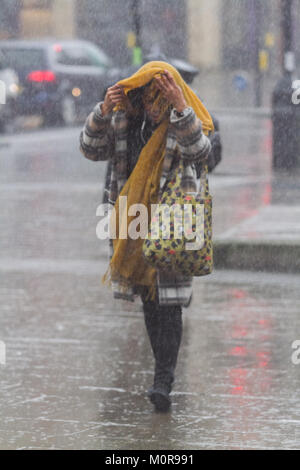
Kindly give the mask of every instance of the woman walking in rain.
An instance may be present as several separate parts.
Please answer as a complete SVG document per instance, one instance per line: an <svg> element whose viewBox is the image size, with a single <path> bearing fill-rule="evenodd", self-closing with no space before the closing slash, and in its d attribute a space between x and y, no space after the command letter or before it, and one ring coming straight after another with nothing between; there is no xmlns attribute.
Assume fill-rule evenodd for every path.
<svg viewBox="0 0 300 470"><path fill-rule="evenodd" d="M203 104L184 81L176 69L165 62L146 63L139 71L129 78L121 81L108 89L104 101L97 104L87 119L80 137L80 148L85 157L94 161L110 160L112 168L109 187L109 202L114 205L117 222L121 210L119 196L126 196L128 208L134 204L144 204L150 213L150 205L158 202L160 195L181 161L184 165L199 162L205 163L211 148L209 134L214 130L211 117ZM147 393L155 407L156 411L168 411L171 404L170 394L182 335L182 307L189 304L191 297L192 277L188 278L172 273L159 272L148 263L142 254L143 238L133 239L128 238L117 238L109 241L112 249L110 265L102 281L113 285L114 298L133 300L137 294L142 298L145 323L155 361L154 383ZM196 178L195 171L189 178Z"/></svg>

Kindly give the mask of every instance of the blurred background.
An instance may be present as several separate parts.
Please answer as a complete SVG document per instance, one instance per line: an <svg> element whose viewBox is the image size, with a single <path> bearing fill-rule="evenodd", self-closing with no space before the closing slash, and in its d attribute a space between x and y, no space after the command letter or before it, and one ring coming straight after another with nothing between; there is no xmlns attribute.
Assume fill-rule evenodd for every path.
<svg viewBox="0 0 300 470"><path fill-rule="evenodd" d="M145 0L0 0L0 39L32 39L49 37L57 39L84 39L94 43L106 52L116 66L128 66L132 61L137 38L144 53L148 53L154 47L158 47L168 57L174 57L187 60L200 69L195 87L199 88L211 106L269 106L271 93L280 73L282 57L281 32L281 0L243 0L154 0L150 2ZM293 4L294 36L295 46L300 42L300 2L295 0ZM300 65L300 48L295 47L296 53L296 63Z"/></svg>

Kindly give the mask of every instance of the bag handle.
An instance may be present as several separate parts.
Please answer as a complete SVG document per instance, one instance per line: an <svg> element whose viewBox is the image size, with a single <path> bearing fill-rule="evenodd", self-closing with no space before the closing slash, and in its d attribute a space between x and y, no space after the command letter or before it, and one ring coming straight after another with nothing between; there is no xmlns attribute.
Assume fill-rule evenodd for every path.
<svg viewBox="0 0 300 470"><path fill-rule="evenodd" d="M194 196L204 198L209 195L208 172L208 168L207 164L203 165L199 178L197 178L197 173L195 167L193 163L186 163L182 162L181 186L184 191L188 193L194 194Z"/></svg>
<svg viewBox="0 0 300 470"><path fill-rule="evenodd" d="M199 181L198 193L201 198L204 198L209 195L209 191L208 172L208 166L209 165L205 164L202 169L201 172L200 177L198 181Z"/></svg>

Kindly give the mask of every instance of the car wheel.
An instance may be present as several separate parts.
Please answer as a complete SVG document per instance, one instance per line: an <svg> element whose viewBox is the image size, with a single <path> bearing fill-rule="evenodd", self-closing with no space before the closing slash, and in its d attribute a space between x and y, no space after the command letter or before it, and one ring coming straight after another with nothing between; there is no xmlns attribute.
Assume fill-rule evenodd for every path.
<svg viewBox="0 0 300 470"><path fill-rule="evenodd" d="M74 125L76 122L77 113L76 110L76 106L75 102L73 98L69 96L65 96L62 100L61 105L61 116L62 120L65 125L70 126Z"/></svg>

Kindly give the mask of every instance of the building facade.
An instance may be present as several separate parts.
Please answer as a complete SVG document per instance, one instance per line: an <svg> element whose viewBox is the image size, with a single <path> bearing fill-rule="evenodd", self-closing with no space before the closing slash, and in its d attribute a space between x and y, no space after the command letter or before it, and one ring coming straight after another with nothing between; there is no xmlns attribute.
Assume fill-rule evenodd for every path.
<svg viewBox="0 0 300 470"><path fill-rule="evenodd" d="M20 0L0 0L0 39L6 39L12 37L18 37L20 33L20 21L21 4Z"/></svg>
<svg viewBox="0 0 300 470"><path fill-rule="evenodd" d="M158 45L166 55L189 59L193 63L203 69L221 68L251 70L255 65L259 51L264 51L261 57L262 66L270 70L276 70L280 67L281 51L280 28L280 0L138 0L141 29L141 42L145 52ZM83 38L95 42L101 47L118 63L123 65L130 63L132 52L129 46L130 33L134 31L133 0L0 0L0 38L16 37L25 38L35 38L49 36L60 38ZM300 40L300 0L293 0L293 8L295 47L298 63L300 63L300 49L297 45Z"/></svg>
<svg viewBox="0 0 300 470"><path fill-rule="evenodd" d="M74 37L76 33L74 25L75 23L74 13L76 4L76 0L0 0L0 38L4 39L13 38L35 38L51 36L68 37Z"/></svg>
<svg viewBox="0 0 300 470"><path fill-rule="evenodd" d="M186 35L186 13L185 0L140 0L136 2L132 0L101 0L97 2L93 0L79 0L77 4L76 27L78 36L93 41L106 50L109 55L114 58L116 63L124 65L130 63L132 53L128 44L128 39L131 32L135 31L133 8L134 4L138 2L138 15L140 19L140 39L143 50L147 53L154 46L159 46L164 53L171 57L175 56L181 58L186 57L187 44Z"/></svg>
<svg viewBox="0 0 300 470"><path fill-rule="evenodd" d="M263 0L188 0L187 5L188 14L189 46L189 55L193 62L204 68L214 68L241 69L248 70L252 69L259 58L259 51L265 51L269 67L276 67L280 56L279 52L280 46L280 0L267 1ZM300 1L295 0L295 13Z"/></svg>
<svg viewBox="0 0 300 470"><path fill-rule="evenodd" d="M0 0L0 31L2 31L2 38L38 38L43 37L72 38L76 37L92 41L100 46L114 59L115 63L124 65L130 63L132 56L132 52L129 46L129 39L134 31L133 0ZM148 52L152 46L159 45L162 51L168 55L182 58L186 57L187 44L186 35L186 15L185 0L138 0L141 29L140 38L144 52Z"/></svg>

